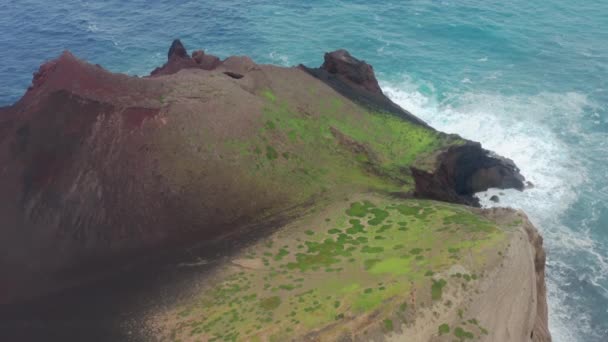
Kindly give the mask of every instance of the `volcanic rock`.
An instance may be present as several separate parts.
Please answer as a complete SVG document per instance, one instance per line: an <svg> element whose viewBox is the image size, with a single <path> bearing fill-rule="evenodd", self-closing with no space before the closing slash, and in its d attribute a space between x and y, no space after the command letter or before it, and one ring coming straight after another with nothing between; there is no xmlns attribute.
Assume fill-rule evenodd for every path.
<svg viewBox="0 0 608 342"><path fill-rule="evenodd" d="M152 71L151 76L155 77L158 76L174 74L183 69L196 68L206 70L212 70L218 67L221 63L220 59L215 56L206 54L201 50L195 51L191 58L188 54L186 49L179 39L173 40L173 42L168 52L168 61L162 66Z"/></svg>
<svg viewBox="0 0 608 342"><path fill-rule="evenodd" d="M179 39L175 39L177 40L174 40L168 52L168 57L169 61L174 55L178 58L187 58L188 56L187 52L185 48Z"/></svg>
<svg viewBox="0 0 608 342"><path fill-rule="evenodd" d="M365 89L370 92L374 93L383 94L374 73L373 67L365 62L357 59L350 55L348 51L342 49L325 54L323 63L321 68L337 76Z"/></svg>

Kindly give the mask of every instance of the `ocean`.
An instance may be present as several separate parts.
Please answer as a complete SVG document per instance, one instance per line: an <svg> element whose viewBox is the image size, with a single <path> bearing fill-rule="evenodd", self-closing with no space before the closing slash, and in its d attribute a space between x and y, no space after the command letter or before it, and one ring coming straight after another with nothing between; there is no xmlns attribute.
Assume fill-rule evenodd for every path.
<svg viewBox="0 0 608 342"><path fill-rule="evenodd" d="M547 253L547 279L550 314L550 328L555 341L606 341L608 337L608 0L579 2L563 0L528 1L462 0L361 1L317 0L255 0L191 1L181 0L85 1L1 0L0 5L0 105L9 105L18 100L30 83L32 74L43 61L56 57L66 48L78 56L112 71L142 76L164 63L171 40L179 37L190 51L201 48L217 56L248 55L259 63L318 66L323 62L323 52L344 48L373 65L385 93L397 103L439 129L481 142L486 147L514 160L535 187L524 192L491 190L479 195L484 205L512 206L525 210L544 236ZM502 201L497 205L487 199L497 193Z"/></svg>

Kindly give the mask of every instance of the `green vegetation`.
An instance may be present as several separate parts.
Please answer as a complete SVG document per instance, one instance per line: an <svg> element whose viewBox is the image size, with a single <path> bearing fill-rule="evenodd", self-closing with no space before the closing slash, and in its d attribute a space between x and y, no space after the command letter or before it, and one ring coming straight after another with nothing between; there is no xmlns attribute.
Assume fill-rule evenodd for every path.
<svg viewBox="0 0 608 342"><path fill-rule="evenodd" d="M202 340L215 338L219 341L237 341L251 339L270 333L278 340L283 340L296 332L315 330L355 315L374 314L382 331L393 331L395 314L403 321L408 309L407 302L412 289L422 293L429 290L422 298L435 301L441 299L443 289L450 284L444 279L433 279L433 275L446 271L455 261L451 256L465 254L480 264L493 248L502 241L504 234L493 225L461 207L429 201L413 200L391 200L379 197L367 196L368 200L348 202L338 205L327 212L317 213L322 219L312 222L304 220L296 225L299 229L276 234L271 238L243 252L249 259L262 261L263 268L232 271L220 276L197 300L176 310L172 319L180 322L175 331L176 339L192 335ZM391 229L382 224L389 221L396 222L401 226L407 225L407 230ZM453 332L458 339L468 339L470 332L461 328ZM450 333L449 326L438 327L440 334ZM445 229L447 218L455 231ZM476 320L469 320L469 324L475 325ZM386 239L374 239L380 235Z"/></svg>
<svg viewBox="0 0 608 342"><path fill-rule="evenodd" d="M281 303L281 299L277 296L273 296L273 297L266 298L260 301L260 306L265 310L273 310L277 308Z"/></svg>
<svg viewBox="0 0 608 342"><path fill-rule="evenodd" d="M393 326L393 321L390 319L385 319L384 322L384 329L387 331L392 331L394 327Z"/></svg>
<svg viewBox="0 0 608 342"><path fill-rule="evenodd" d="M448 333L450 332L450 328L449 325L444 323L445 324L441 324L438 328L438 331L439 335L443 335Z"/></svg>
<svg viewBox="0 0 608 342"><path fill-rule="evenodd" d="M351 204L349 209L346 212L347 215L352 216L361 217L365 217L370 209L374 208L374 205L371 203L366 201L364 202L355 202ZM359 222L358 219L357 222Z"/></svg>
<svg viewBox="0 0 608 342"><path fill-rule="evenodd" d="M466 339L473 339L475 338L474 334L468 331L467 331L460 327L456 327L454 330L454 334L460 341L464 341Z"/></svg>
<svg viewBox="0 0 608 342"><path fill-rule="evenodd" d="M437 300L441 299L442 295L443 288L447 285L446 281L442 279L438 280L439 281L432 280L431 292L432 298L433 300Z"/></svg>
<svg viewBox="0 0 608 342"><path fill-rule="evenodd" d="M192 143L198 158L174 157L175 163L187 163L175 169L188 171L178 176L194 182L207 178L201 176L221 169L230 183L226 198L238 197L235 203L256 202L232 209L242 216L253 217L261 222L291 208L301 214L304 204L314 203L316 211L328 203L333 203L315 219L303 219L286 226L263 243L256 243L239 258L247 259L248 265L219 266L197 298L176 308L167 322L172 322L172 340L202 340L217 341L258 340L283 341L295 334L330 326L337 320L348 319L358 315L373 315L378 328L392 330L395 313L409 317L417 307L404 305L411 293L416 293L420 302L431 304L433 299L439 298L447 282L432 280L466 255L467 262L482 265L487 251L500 243L504 235L492 223L461 207L420 200L402 200L356 195L360 193L409 194L415 189L410 167L427 168L433 163L436 152L464 142L457 137L444 135L389 114L369 110L348 101L331 91L320 91L314 85L298 93L299 85L285 90L280 86L281 80L271 80L272 89L257 90L258 99L252 98L246 114L239 108L238 116L226 115L231 121L219 121L211 127L186 127L193 136ZM190 161L203 159L206 169ZM352 198L337 205L335 199Z"/></svg>
<svg viewBox="0 0 608 342"><path fill-rule="evenodd" d="M266 156L268 160L274 160L278 158L278 152L271 146L267 146L266 152Z"/></svg>
<svg viewBox="0 0 608 342"><path fill-rule="evenodd" d="M437 150L462 143L461 139L451 137L412 123L390 114L369 111L362 107L345 104L340 97L328 95L319 96L304 113L299 103L300 99L268 89L258 93L264 102L256 131L230 138L230 143L222 143L221 155L245 172L250 181L263 188L276 188L290 197L285 204L298 204L320 194L338 190L375 190L385 192L408 192L412 190L413 180L409 168L415 164L422 168L432 154ZM369 225L380 225L388 213L377 210L369 220ZM354 208L351 216L357 217L358 208Z"/></svg>

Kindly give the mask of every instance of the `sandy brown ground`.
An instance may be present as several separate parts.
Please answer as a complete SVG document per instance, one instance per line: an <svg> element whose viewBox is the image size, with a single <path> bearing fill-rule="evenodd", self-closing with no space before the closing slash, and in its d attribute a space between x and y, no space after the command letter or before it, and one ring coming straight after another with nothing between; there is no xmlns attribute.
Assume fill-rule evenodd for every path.
<svg viewBox="0 0 608 342"><path fill-rule="evenodd" d="M534 228L523 212L501 208L484 211L484 215L500 223L515 218L522 223L512 228L510 241L505 251L498 251L503 257L499 262L488 267L484 276L475 286L474 291L466 291L450 289L443 296L454 304L451 308L436 309L437 304L432 308L422 309L414 324L402 326L403 332L388 335L386 340L392 342L415 341L458 341L453 332L455 326L462 326L469 331L478 330L467 321L473 316L478 321L476 325L486 330L487 334L476 334L474 340L499 342L548 341L552 340L548 334L533 335L533 330L538 329L537 312L538 301L545 301L544 297L538 298L535 265L535 247L529 239L528 230ZM450 325L450 333L439 334L437 327L445 323ZM464 272L465 268L460 265L454 267L448 272Z"/></svg>

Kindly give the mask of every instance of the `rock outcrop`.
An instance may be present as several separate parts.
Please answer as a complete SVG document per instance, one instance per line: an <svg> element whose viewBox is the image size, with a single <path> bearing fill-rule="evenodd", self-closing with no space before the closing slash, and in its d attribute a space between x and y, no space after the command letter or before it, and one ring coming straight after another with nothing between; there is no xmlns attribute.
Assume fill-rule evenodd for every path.
<svg viewBox="0 0 608 342"><path fill-rule="evenodd" d="M0 272L12 276L1 284L0 303L13 302L82 283L151 254L189 246L194 241L230 239L230 235L297 216L319 200L328 200L368 191L476 205L473 193L492 187L523 189L523 178L513 163L482 148L480 144L438 132L387 98L380 89L371 66L342 50L328 53L321 68L283 68L256 64L247 57L230 57L224 60L197 50L190 56L181 42L176 39L169 50L167 63L143 78L110 73L99 66L85 63L66 51L57 59L43 64L22 99L10 107L0 109L0 249L5 253L0 260ZM538 314L544 320L535 334L546 333L546 308ZM539 244L538 237L531 236L532 243ZM545 265L539 253L538 267Z"/></svg>
<svg viewBox="0 0 608 342"><path fill-rule="evenodd" d="M361 87L370 92L379 94L383 94L374 73L372 66L351 56L348 51L342 49L325 54L324 58L324 62L320 68L331 74L343 79L343 81L352 83L355 86Z"/></svg>
<svg viewBox="0 0 608 342"><path fill-rule="evenodd" d="M162 66L152 71L151 76L158 77L158 76L174 74L183 69L196 68L206 70L212 70L219 66L222 62L218 57L212 55L206 54L201 50L194 51L191 56L189 56L186 49L179 39L173 41L168 53L168 61Z"/></svg>
<svg viewBox="0 0 608 342"><path fill-rule="evenodd" d="M372 67L368 64L353 57L346 50L339 50L325 54L323 66L316 68L311 68L301 65L298 67L322 81L347 98L374 111L379 111L393 114L411 122L425 127L431 129L425 122L406 110L396 104L383 94L379 86Z"/></svg>
<svg viewBox="0 0 608 342"><path fill-rule="evenodd" d="M426 169L412 167L412 172L416 181L416 195L422 198L430 198L445 201L470 205L479 206L479 200L472 195L478 192L484 191L490 188L513 188L519 190L524 190L524 177L520 175L519 170L511 160L498 156L493 153L482 148L479 143L468 142L459 146L453 146L437 155L435 159L431 160L432 166Z"/></svg>

